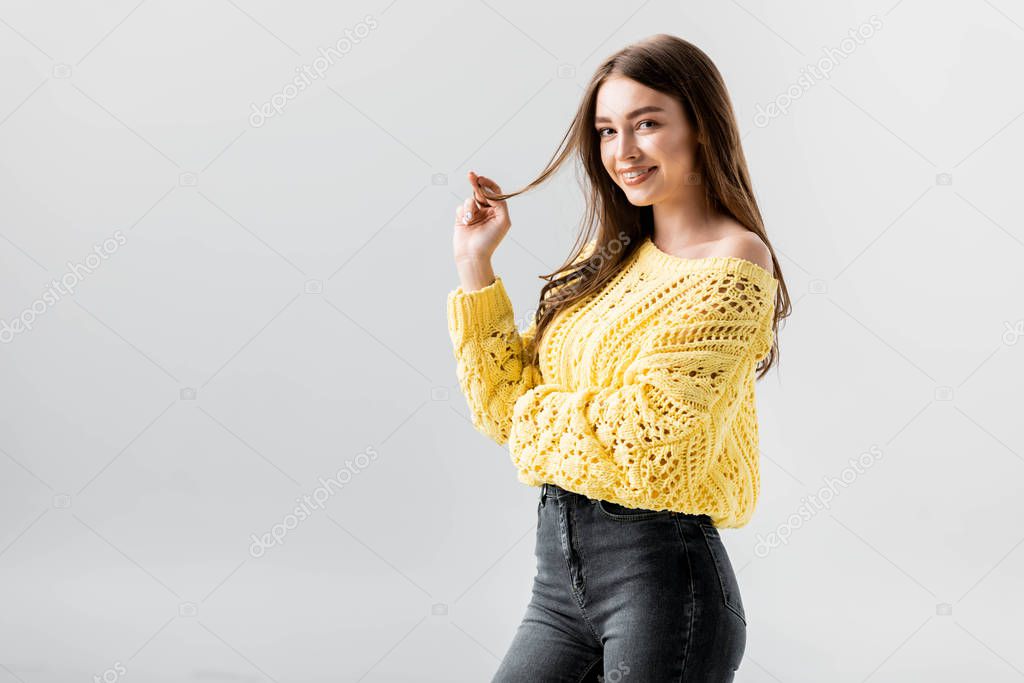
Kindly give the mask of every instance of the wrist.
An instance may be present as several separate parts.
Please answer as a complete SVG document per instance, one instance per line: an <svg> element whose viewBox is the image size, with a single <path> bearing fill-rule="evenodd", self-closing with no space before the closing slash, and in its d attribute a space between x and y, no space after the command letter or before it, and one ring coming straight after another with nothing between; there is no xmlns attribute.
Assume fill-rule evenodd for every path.
<svg viewBox="0 0 1024 683"><path fill-rule="evenodd" d="M495 275L490 260L473 257L473 258L456 259L456 267L463 291L474 291L492 284L495 280Z"/></svg>

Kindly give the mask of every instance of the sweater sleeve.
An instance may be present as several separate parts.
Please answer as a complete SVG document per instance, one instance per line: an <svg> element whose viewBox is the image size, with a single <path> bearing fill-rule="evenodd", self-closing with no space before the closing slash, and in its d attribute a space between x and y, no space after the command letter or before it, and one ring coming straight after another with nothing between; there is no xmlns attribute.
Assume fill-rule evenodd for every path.
<svg viewBox="0 0 1024 683"><path fill-rule="evenodd" d="M514 310L500 276L496 276L495 281L488 286L468 292L459 287L449 293L447 301L447 315L449 334L454 347L457 374L461 390L465 395L474 427L500 445L507 443L514 404L525 392L543 381L539 368L530 362L537 324L534 319L520 332L514 320ZM593 253L597 243L594 238L581 250L581 254L573 261L574 265Z"/></svg>
<svg viewBox="0 0 1024 683"><path fill-rule="evenodd" d="M775 286L754 286L742 277L713 272L694 287L692 300L697 303L679 322L662 324L646 335L634 360L626 368L619 386L572 389L541 383L523 394L514 405L509 444L520 482L535 486L548 481L573 491L585 480L588 490L603 498L629 506L658 509L668 492L686 490L701 482L723 448L729 426L738 410L741 385L771 347Z"/></svg>
<svg viewBox="0 0 1024 683"><path fill-rule="evenodd" d="M516 400L541 381L539 368L528 363L536 327L533 322L522 332L516 327L512 305L500 276L496 276L495 281L485 287L467 292L459 287L449 293L447 300L448 329L454 350L458 382L467 402L474 427L500 445L506 444L511 423L512 408Z"/></svg>

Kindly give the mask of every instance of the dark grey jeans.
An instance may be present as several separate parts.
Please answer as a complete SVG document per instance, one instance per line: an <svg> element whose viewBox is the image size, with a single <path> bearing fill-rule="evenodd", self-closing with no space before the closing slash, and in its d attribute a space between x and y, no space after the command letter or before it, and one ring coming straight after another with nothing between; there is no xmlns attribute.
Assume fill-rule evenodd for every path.
<svg viewBox="0 0 1024 683"><path fill-rule="evenodd" d="M629 508L591 498L545 483L540 490L536 544L537 570L527 611L491 683L603 681L607 683L732 683L746 646L746 618L735 573L717 529L708 516Z"/></svg>

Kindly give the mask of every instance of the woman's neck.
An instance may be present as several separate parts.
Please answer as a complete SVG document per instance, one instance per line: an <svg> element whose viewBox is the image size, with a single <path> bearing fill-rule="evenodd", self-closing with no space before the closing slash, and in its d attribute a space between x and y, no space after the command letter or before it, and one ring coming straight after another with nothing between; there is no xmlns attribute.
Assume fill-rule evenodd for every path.
<svg viewBox="0 0 1024 683"><path fill-rule="evenodd" d="M708 208L703 204L703 193L698 201L682 201L655 204L653 208L654 228L652 241L665 252L683 255L700 252L701 248L717 241L724 237L730 232L729 219L726 215Z"/></svg>

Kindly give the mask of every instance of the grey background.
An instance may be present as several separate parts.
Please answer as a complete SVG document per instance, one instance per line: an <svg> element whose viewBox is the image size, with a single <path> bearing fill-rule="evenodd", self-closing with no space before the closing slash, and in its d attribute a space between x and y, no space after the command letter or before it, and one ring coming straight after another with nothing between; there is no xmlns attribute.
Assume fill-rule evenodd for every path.
<svg viewBox="0 0 1024 683"><path fill-rule="evenodd" d="M471 429L443 317L445 296L458 282L451 258L451 222L471 168L515 190L533 178L554 151L599 60L630 41L665 30L693 41L713 56L731 90L757 195L796 306L780 335L782 362L759 386L763 492L750 525L722 533L740 580L750 624L740 682L1022 680L1021 613L1024 602L1022 376L1024 324L1019 156L1024 142L1024 91L1011 83L1024 62L1024 7L1008 0L949 2L461 2L295 3L130 1L99 4L0 2L0 319L10 322L118 229L127 241L0 349L0 682L107 681L483 681L497 668L530 595L537 490L518 484L506 451ZM525 327L546 273L566 256L583 206L569 168L543 188L512 201L513 228L495 259ZM376 26L260 127L249 117L327 47L371 20ZM755 115L874 14L882 27L799 93L786 113L759 127ZM257 558L250 541L286 518L298 499L347 466L353 473L327 502ZM807 520L792 517L855 457L874 448L881 456ZM759 555L759 541L786 529L788 542Z"/></svg>

